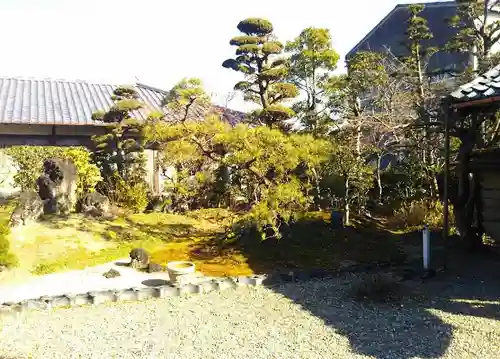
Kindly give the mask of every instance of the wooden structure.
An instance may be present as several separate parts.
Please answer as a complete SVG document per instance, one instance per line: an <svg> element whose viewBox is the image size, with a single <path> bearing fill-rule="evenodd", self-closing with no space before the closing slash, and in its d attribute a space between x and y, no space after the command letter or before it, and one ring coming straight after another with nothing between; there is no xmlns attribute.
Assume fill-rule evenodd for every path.
<svg viewBox="0 0 500 359"><path fill-rule="evenodd" d="M454 204L457 227L461 237L474 246L481 243L482 234L487 234L494 240L500 242L500 150L497 146L500 142L499 125L496 115L500 107L500 65L467 83L461 86L442 101L445 111L445 165L444 198L445 203L444 216L444 236L448 237L449 228L448 219L448 200ZM451 187L451 177L449 152L450 144L450 136L459 138L461 142L454 168L455 181ZM493 128L493 135L487 136L485 129L489 126Z"/></svg>

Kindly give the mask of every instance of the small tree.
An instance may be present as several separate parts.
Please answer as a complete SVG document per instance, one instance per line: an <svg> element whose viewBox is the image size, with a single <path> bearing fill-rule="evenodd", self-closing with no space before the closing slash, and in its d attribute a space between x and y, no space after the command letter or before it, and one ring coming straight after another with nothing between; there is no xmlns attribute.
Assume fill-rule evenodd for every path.
<svg viewBox="0 0 500 359"><path fill-rule="evenodd" d="M206 93L203 87L203 84L201 80L197 78L184 78L179 82L169 91L167 95L162 101L162 105L165 106L169 110L173 111L178 114L179 119L184 122L189 119L190 111L195 104L201 107L205 107L210 104L210 98Z"/></svg>
<svg viewBox="0 0 500 359"><path fill-rule="evenodd" d="M348 225L350 221L351 206L357 199L359 204L364 204L368 193L373 183L373 174L370 168L365 165L365 161L359 158L356 151L348 137L344 132L338 139L333 142L330 160L328 161L326 166L322 169L323 173L323 186L328 189L334 197L341 198L341 203L343 207L345 224Z"/></svg>
<svg viewBox="0 0 500 359"><path fill-rule="evenodd" d="M229 44L237 47L235 59L224 60L222 66L245 74L245 80L237 83L234 88L244 93L244 99L258 105L260 109L253 111L254 124L264 125L275 128L288 129L287 120L291 119L295 114L292 109L284 105L284 101L298 97L298 90L295 85L287 82L288 68L286 60L282 57L284 46L273 36L273 26L268 20L256 18L249 18L240 22L237 27L243 35L232 38Z"/></svg>
<svg viewBox="0 0 500 359"><path fill-rule="evenodd" d="M105 180L110 177L116 172L120 177L126 181L138 182L143 180L145 176L145 159L143 154L144 149L141 137L141 124L134 116L133 112L139 110L142 106L138 94L135 89L127 87L119 87L115 89L111 98L114 103L107 112L99 111L92 115L92 119L96 121L101 121L105 123L106 134L93 136L95 147L94 158L100 169Z"/></svg>
<svg viewBox="0 0 500 359"><path fill-rule="evenodd" d="M328 133L331 128L331 117L327 107L324 94L325 90L325 85L332 71L336 69L339 58L339 54L332 48L331 37L330 33L328 29L316 28L311 27L302 31L298 37L292 41L287 43L286 50L290 55L290 70L288 76L289 81L297 86L301 91L305 98L294 104L293 108L296 113L298 118L305 130L316 135Z"/></svg>
<svg viewBox="0 0 500 359"><path fill-rule="evenodd" d="M457 34L451 39L447 45L447 50L471 54L475 57L474 71L481 73L498 64L498 56L492 53L493 46L500 41L500 20L492 18L492 11L499 7L500 0L458 0L457 15L448 20L450 25L457 29Z"/></svg>
<svg viewBox="0 0 500 359"><path fill-rule="evenodd" d="M101 111L94 113L92 119L104 122L106 133L92 137L95 145L94 160L100 168L103 179L99 189L109 197L111 201L140 213L147 205L149 189L145 181L146 175L146 159L144 153L144 148L142 132L143 126L134 116L134 112L143 106L135 89L128 87L119 87L114 90L111 98L114 103L107 112Z"/></svg>

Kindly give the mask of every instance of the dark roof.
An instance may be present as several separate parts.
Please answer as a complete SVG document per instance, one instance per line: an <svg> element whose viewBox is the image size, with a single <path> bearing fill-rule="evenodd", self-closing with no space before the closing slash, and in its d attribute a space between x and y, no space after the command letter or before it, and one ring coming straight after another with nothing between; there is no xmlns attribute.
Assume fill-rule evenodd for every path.
<svg viewBox="0 0 500 359"><path fill-rule="evenodd" d="M409 4L399 4L383 19L355 46L346 54L346 61L359 51L366 51L385 52L388 48L394 56L400 57L408 55L408 51L403 45L406 37L407 21L411 15L408 9ZM433 38L424 42L425 45L439 48L443 48L446 44L456 33L457 29L448 26L446 20L456 15L457 5L455 1L443 1L439 2L422 3L425 7L420 15L428 21L430 30L434 36ZM451 53L444 51L439 51L430 58L428 71L460 71L466 68L470 63L470 55L461 53Z"/></svg>
<svg viewBox="0 0 500 359"><path fill-rule="evenodd" d="M92 83L83 81L77 81L8 77L0 78L0 124L31 124L54 125L102 125L102 122L92 120L91 117L94 112L100 110L107 110L112 104L111 96L114 90L118 85ZM145 120L150 113L154 111L166 112L162 108L161 103L167 92L144 84L137 83L132 86L137 90L144 107L133 114L140 120ZM200 119L211 113L218 113L225 120L233 124L242 120L246 114L215 105L202 106L195 104L190 108L189 119ZM166 120L174 120L179 118L180 114L167 111Z"/></svg>
<svg viewBox="0 0 500 359"><path fill-rule="evenodd" d="M477 77L470 82L460 86L459 88L450 94L450 96L453 102L464 102L480 100L491 98L498 96L500 96L500 65L498 65L482 75Z"/></svg>

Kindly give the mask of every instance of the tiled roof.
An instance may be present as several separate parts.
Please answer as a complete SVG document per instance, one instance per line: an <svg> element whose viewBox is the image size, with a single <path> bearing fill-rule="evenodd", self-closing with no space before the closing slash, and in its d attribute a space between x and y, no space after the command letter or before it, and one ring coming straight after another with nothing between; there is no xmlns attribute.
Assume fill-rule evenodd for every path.
<svg viewBox="0 0 500 359"><path fill-rule="evenodd" d="M405 33L407 29L407 22L410 16L408 9L410 4L399 4L384 18L357 44L347 53L346 57L347 61L360 51L386 52L388 48L392 54L397 57L408 56L408 50L403 44L408 41ZM456 1L443 1L441 2L435 2L421 3L425 6L421 16L427 20L430 31L434 34L433 38L424 41L425 46L430 46L442 49L451 38L455 35L458 30L449 26L445 20L453 17L457 12ZM430 72L440 71L445 72L459 72L466 68L470 63L470 55L463 53L451 53L444 51L438 51L429 59L428 70Z"/></svg>
<svg viewBox="0 0 500 359"><path fill-rule="evenodd" d="M91 119L92 114L98 110L107 110L112 104L111 96L114 90L118 85L89 83L84 81L74 81L9 77L0 78L0 124L35 124L58 125L102 125L102 123ZM167 93L163 90L138 83L133 86L137 91L145 107L133 113L140 120L144 120L153 111L162 111L161 102ZM190 110L189 115L190 119L199 119L213 112L219 113L224 119L233 124L240 121L244 118L244 114L237 111L231 110L217 106L199 106L195 104ZM178 113L166 113L166 118L170 120L178 118Z"/></svg>
<svg viewBox="0 0 500 359"><path fill-rule="evenodd" d="M451 93L450 97L456 102L462 102L480 100L498 96L500 96L500 65L497 66L480 76L476 78L472 81L461 86L455 91Z"/></svg>

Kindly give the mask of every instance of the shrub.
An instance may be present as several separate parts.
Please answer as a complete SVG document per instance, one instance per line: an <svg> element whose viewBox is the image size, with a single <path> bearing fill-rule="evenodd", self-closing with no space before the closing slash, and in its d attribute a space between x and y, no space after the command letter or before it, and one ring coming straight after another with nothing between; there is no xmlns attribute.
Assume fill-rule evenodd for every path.
<svg viewBox="0 0 500 359"><path fill-rule="evenodd" d="M0 266L4 266L8 268L14 267L18 265L18 259L14 254L10 252L10 244L8 239L9 231L9 226L5 223L0 223Z"/></svg>
<svg viewBox="0 0 500 359"><path fill-rule="evenodd" d="M399 228L420 227L426 224L432 229L437 229L443 227L443 217L444 205L441 201L417 200L402 205L402 207L395 211L393 216L390 221L392 225ZM451 205L449 207L450 223L453 223L453 209Z"/></svg>
<svg viewBox="0 0 500 359"><path fill-rule="evenodd" d="M17 146L6 149L6 153L13 158L16 163L18 170L14 177L15 184L24 191L29 190L36 190L36 180L41 174L43 170L43 162L49 158L56 158L71 159L74 163L77 169L78 176L77 187L77 192L79 196L85 193L94 191L96 185L101 179L100 172L97 166L91 162L91 153L86 149L82 147L53 147L31 146Z"/></svg>
<svg viewBox="0 0 500 359"><path fill-rule="evenodd" d="M108 179L106 183L102 183L101 191L106 194L113 205L122 207L131 210L135 213L143 213L149 202L149 188L145 182L141 182L131 183L126 181L115 173Z"/></svg>

